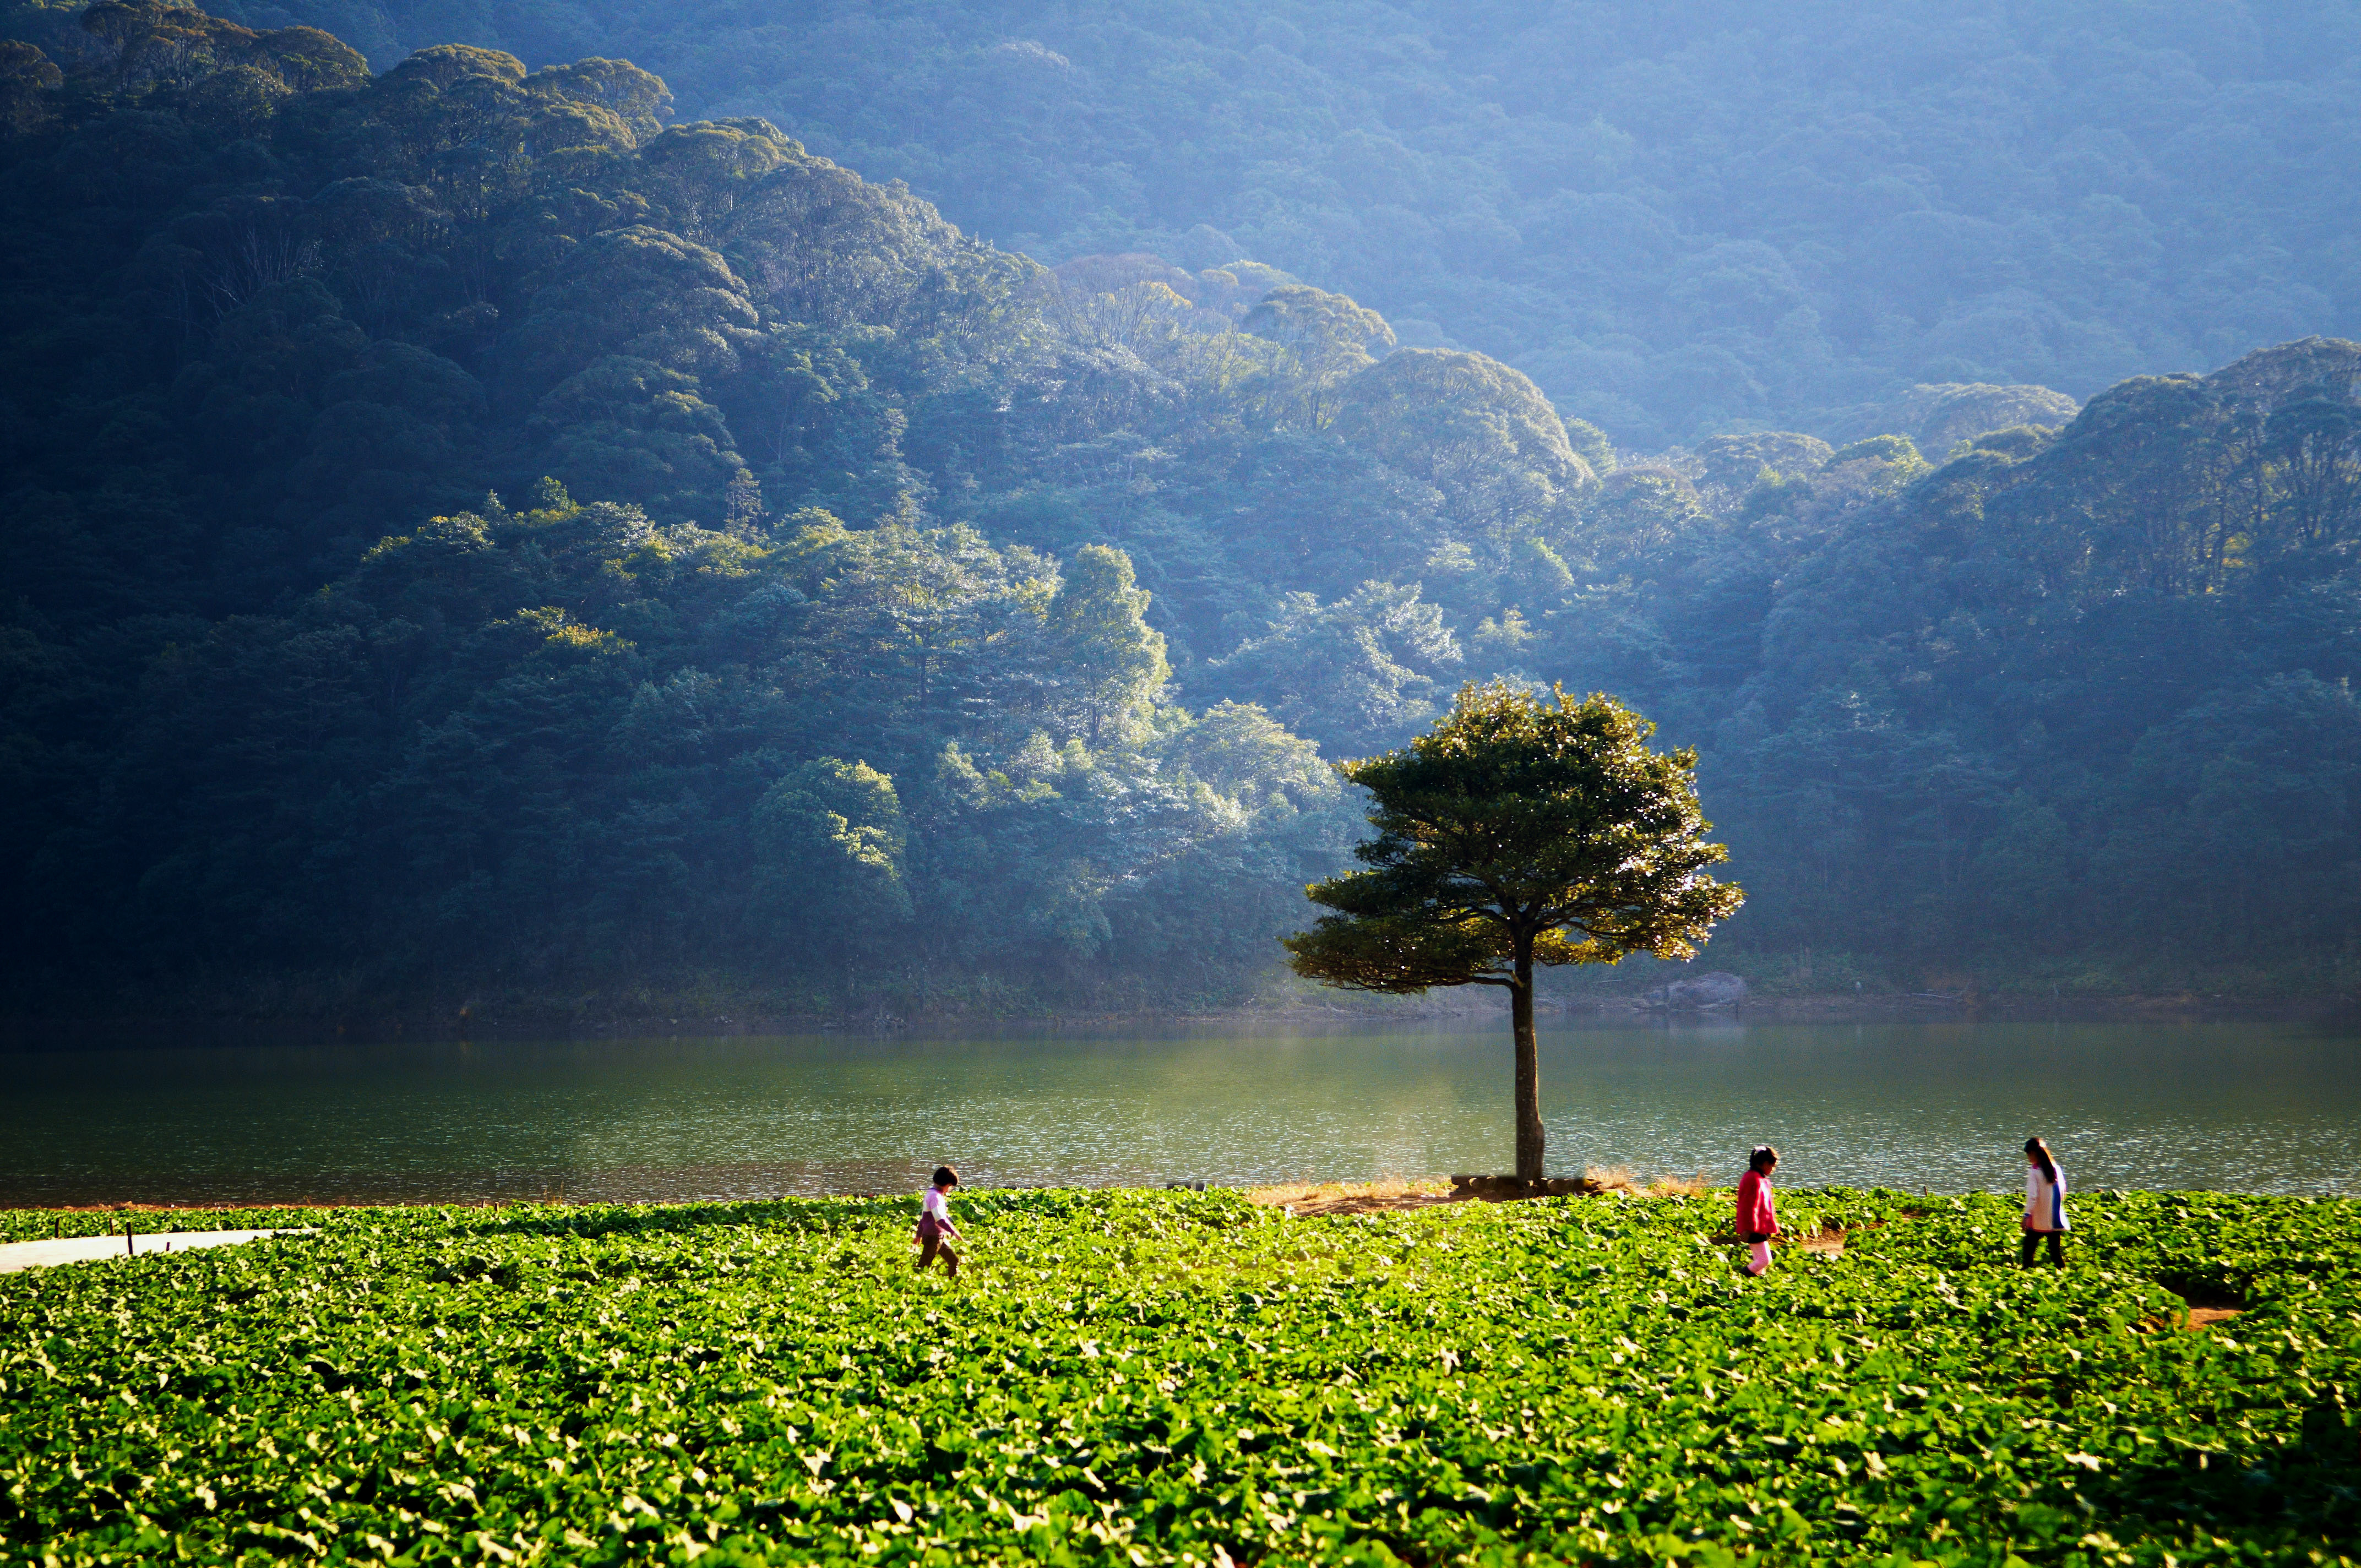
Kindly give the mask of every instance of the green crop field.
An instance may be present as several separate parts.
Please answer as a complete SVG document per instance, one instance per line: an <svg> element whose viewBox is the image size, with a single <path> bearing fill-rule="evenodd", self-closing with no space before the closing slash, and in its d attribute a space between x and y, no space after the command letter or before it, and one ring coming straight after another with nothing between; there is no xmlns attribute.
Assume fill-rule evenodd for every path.
<svg viewBox="0 0 2361 1568"><path fill-rule="evenodd" d="M974 1265L956 1284L908 1273L911 1201L619 1208L431 1209L140 1216L142 1229L312 1222L317 1236L0 1276L0 1563L2182 1563L2355 1562L2361 1541L2361 1201L2189 1194L2080 1196L2069 1271L2018 1272L2014 1201L1836 1190L1782 1196L1790 1228L1845 1230L1841 1256L1787 1251L1763 1280L1739 1275L1723 1200L1586 1198L1294 1221L1229 1193L1002 1192L961 1200ZM102 1230L111 1216L0 1212L0 1241ZM2189 1301L2245 1310L2202 1330L2182 1326Z"/></svg>

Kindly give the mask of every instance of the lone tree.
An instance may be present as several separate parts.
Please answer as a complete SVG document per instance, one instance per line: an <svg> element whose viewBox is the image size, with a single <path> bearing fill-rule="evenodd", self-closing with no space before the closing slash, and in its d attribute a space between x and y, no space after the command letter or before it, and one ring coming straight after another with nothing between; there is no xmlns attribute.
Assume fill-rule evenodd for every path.
<svg viewBox="0 0 2361 1568"><path fill-rule="evenodd" d="M1499 985L1510 992L1514 1033L1518 1178L1542 1179L1544 1155L1532 998L1535 964L1613 963L1635 952L1686 959L1744 899L1741 888L1708 878L1703 869L1728 858L1725 847L1709 842L1695 790L1695 751L1651 751L1653 725L1604 694L1576 703L1554 687L1554 701L1499 683L1462 687L1452 712L1404 749L1336 767L1372 795L1376 838L1355 850L1367 867L1306 888L1312 901L1331 910L1311 931L1284 938L1295 972L1338 987L1398 994L1466 984Z"/></svg>

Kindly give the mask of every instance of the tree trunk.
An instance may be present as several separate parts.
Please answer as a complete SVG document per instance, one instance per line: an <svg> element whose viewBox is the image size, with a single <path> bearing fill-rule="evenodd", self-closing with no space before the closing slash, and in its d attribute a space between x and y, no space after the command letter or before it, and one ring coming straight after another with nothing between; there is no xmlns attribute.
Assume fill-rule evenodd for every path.
<svg viewBox="0 0 2361 1568"><path fill-rule="evenodd" d="M1545 1141L1540 1106L1538 1051L1533 1015L1532 963L1529 944L1521 942L1515 961L1515 982L1510 988L1515 1055L1516 1175L1521 1180L1534 1181L1543 1179Z"/></svg>

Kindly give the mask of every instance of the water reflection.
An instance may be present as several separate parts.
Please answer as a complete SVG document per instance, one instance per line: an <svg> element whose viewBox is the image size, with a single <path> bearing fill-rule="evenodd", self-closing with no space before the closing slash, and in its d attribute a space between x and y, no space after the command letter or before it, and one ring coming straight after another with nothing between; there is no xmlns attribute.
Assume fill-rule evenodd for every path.
<svg viewBox="0 0 2361 1568"><path fill-rule="evenodd" d="M1193 1179L1230 1182L1502 1169L1510 1160L1507 1041L1485 1030L1284 1037L883 1039L840 1036L46 1052L0 1058L0 1203L463 1198L467 1197L688 1198L913 1189L945 1157L983 1184L1086 1184ZM2213 1187L2265 1191L2361 1193L2361 1041L2350 1028L2298 1025L1926 1024L1754 1025L1734 1023L1554 1030L1543 1038L1545 1107L1554 1169L1608 1163L1731 1180L1749 1144L1777 1142L1789 1186L1839 1182L1949 1190L2013 1187L2027 1132L2049 1136L2077 1186Z"/></svg>

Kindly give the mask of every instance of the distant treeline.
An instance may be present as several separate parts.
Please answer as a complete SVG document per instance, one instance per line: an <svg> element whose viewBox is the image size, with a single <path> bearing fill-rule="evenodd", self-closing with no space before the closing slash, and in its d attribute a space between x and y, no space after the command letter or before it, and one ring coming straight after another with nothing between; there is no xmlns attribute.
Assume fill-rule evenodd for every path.
<svg viewBox="0 0 2361 1568"><path fill-rule="evenodd" d="M1883 431L1876 410L1909 383L2043 383L2085 399L2129 374L2225 362L2257 347L2317 332L2361 337L2361 253L2345 237L2361 194L2361 12L2345 0L1956 0L1938 5L1848 0L1655 0L1535 5L1529 0L1094 0L1089 4L730 0L220 0L225 15L257 27L311 23L358 47L382 70L418 47L455 41L510 50L533 64L620 56L664 75L690 115L762 115L874 181L900 177L961 226L1056 265L1091 254L1151 251L1194 271L1247 256L1381 310L1409 344L1474 347L1530 373L1558 407L1643 450L1752 422L1851 439Z"/></svg>
<svg viewBox="0 0 2361 1568"><path fill-rule="evenodd" d="M1308 881L1339 867L1361 818L1321 761L1399 742L1462 680L1492 674L1617 692L1705 751L1704 789L1752 897L1712 955L1773 982L1914 984L1949 970L2007 984L2321 990L2356 981L2361 490L2353 344L2307 339L2200 377L2127 381L2083 407L2036 387L1925 386L1889 410L1897 431L1837 445L1804 433L1724 434L1636 460L1483 355L1406 346L1379 313L1268 269L1100 257L1051 270L963 234L900 186L869 184L756 118L671 126L664 83L613 59L542 68L474 47L427 48L381 75L325 32L250 28L156 4L93 5L48 49L1 43L0 440L6 442L0 743L9 984L17 1005L343 1005L431 995L616 999L690 991L798 1007L1150 1005L1234 1000L1269 978Z"/></svg>

